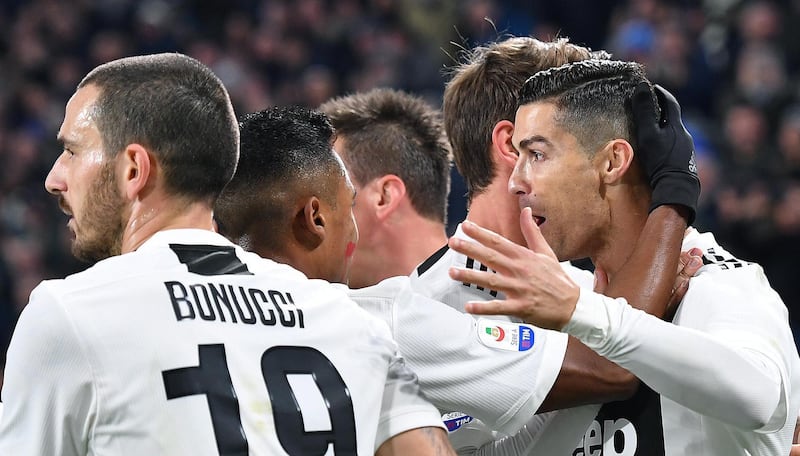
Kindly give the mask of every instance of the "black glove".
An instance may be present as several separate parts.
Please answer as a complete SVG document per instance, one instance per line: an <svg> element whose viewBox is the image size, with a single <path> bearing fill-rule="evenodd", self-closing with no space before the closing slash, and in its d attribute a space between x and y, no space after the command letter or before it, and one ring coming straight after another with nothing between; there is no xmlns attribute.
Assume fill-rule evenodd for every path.
<svg viewBox="0 0 800 456"><path fill-rule="evenodd" d="M658 108L654 103L649 83L643 82L636 87L632 100L632 108L636 127L637 155L650 181L652 196L650 211L661 205L681 205L689 210L688 224L693 223L696 213L700 187L695 160L693 139L682 123L680 106L674 96L659 85L653 86L658 102Z"/></svg>

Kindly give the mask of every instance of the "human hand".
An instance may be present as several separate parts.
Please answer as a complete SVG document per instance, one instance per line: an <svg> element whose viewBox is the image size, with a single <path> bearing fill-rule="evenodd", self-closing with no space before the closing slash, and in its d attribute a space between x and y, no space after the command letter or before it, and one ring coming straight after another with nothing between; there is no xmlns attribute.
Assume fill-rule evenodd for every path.
<svg viewBox="0 0 800 456"><path fill-rule="evenodd" d="M466 303L466 309L469 313L496 315L501 314L515 316L527 322L543 328L560 330L570 320L580 294L580 289L563 270L551 248L544 239L532 216L530 208L524 208L520 216L521 226L528 248L520 246L491 231L469 222L462 224L463 231L477 243L452 237L448 243L452 249L479 261L496 272L457 268L450 268L450 275L454 280L473 284L505 293L506 300L474 301Z"/></svg>
<svg viewBox="0 0 800 456"><path fill-rule="evenodd" d="M609 281L608 277L604 270L600 267L596 266L593 273L594 278L594 282L593 291L594 291L600 294L604 294L606 288L608 287Z"/></svg>
<svg viewBox="0 0 800 456"><path fill-rule="evenodd" d="M695 162L693 140L682 122L680 106L672 94L659 85L652 86L656 96L657 105L654 101L649 83L642 82L636 88L631 101L636 129L636 153L649 179L652 190L651 211L661 205L667 204L685 206L689 211L688 225L694 221L700 190L700 183Z"/></svg>
<svg viewBox="0 0 800 456"><path fill-rule="evenodd" d="M693 248L686 252L681 252L679 259L678 270L670 299L666 309L664 318L667 322L672 320L677 309L683 298L688 290L690 280L703 265L702 256L702 250L697 248Z"/></svg>

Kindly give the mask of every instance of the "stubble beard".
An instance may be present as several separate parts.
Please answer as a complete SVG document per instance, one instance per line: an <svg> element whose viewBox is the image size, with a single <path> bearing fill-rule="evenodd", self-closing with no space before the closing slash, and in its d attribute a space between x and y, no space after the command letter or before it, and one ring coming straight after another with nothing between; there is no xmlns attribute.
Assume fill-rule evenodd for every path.
<svg viewBox="0 0 800 456"><path fill-rule="evenodd" d="M115 184L115 176L113 162L109 162L101 168L97 177L89 190L85 204L85 213L81 224L83 228L84 234L77 233L72 245L72 254L81 261L92 263L120 254L124 227L121 215L123 208L123 199Z"/></svg>

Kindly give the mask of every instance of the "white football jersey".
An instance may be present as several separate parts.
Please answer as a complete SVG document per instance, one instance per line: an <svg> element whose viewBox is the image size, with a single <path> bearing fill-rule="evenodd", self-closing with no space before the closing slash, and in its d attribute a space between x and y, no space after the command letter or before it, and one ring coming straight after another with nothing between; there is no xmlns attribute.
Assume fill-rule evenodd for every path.
<svg viewBox="0 0 800 456"><path fill-rule="evenodd" d="M441 302L461 312L465 312L465 302L476 300L505 299L505 294L494 290L488 290L473 284L458 282L451 279L448 272L451 267L463 268L487 271L487 267L476 260L468 257L451 249L445 245L418 266L410 275L413 289L420 294ZM591 272L577 268L569 262L562 262L561 265L565 272L582 288L593 289L593 276ZM473 241L470 237L465 234L459 223L453 237ZM510 319L506 316L491 316L497 319Z"/></svg>
<svg viewBox="0 0 800 456"><path fill-rule="evenodd" d="M390 326L409 367L416 373L425 396L442 411L452 444L462 454L469 454L500 437L515 434L524 426L533 431L543 426L534 416L558 375L566 347L566 335L524 324L489 318L476 318L414 292L409 277L394 277L367 288L350 290L350 297L365 309L385 320ZM580 437L583 428L594 415L583 413L567 442L550 440L534 446L542 455L571 449ZM537 438L527 438L524 445L535 445ZM559 418L561 422L568 422L567 416ZM579 415L572 415L572 424Z"/></svg>
<svg viewBox="0 0 800 456"><path fill-rule="evenodd" d="M134 252L104 260L80 274L39 284L21 316L9 348L2 397L5 409L0 422L0 455L269 455L292 454L372 454L383 441L406 430L426 426L441 426L440 413L420 396L415 377L404 365L386 324L359 308L341 290L321 280L309 280L297 270L245 252L217 234L202 230L173 230L157 233Z"/></svg>
<svg viewBox="0 0 800 456"><path fill-rule="evenodd" d="M412 288L418 293L443 303L460 312L465 312L465 303L472 300L506 299L502 292L485 289L476 285L454 281L449 275L449 268L454 267L487 271L488 267L475 260L455 251L445 245L416 268L410 276ZM490 425L472 417L464 409L451 408L442 410L449 413L444 416L452 445L462 454L467 454L471 451L507 435L494 425ZM544 399L552 386L560 370L566 348L567 335L557 332L533 327L538 337L552 342L546 348L547 353L543 353L538 364L534 364L529 368L543 381L530 385L538 399L534 412ZM568 262L561 262L562 267L579 286L593 289L593 276L590 272L574 267ZM453 237L471 240L463 231L459 223ZM410 354L398 337L401 348L411 366ZM500 320L513 321L508 316L491 316L491 320ZM495 394L496 387L491 387L483 391L492 391L491 395ZM446 367L438 367L445 373L451 371ZM424 382L425 373L419 373L421 382ZM420 372L418 366L412 366L416 372Z"/></svg>
<svg viewBox="0 0 800 456"><path fill-rule="evenodd" d="M750 456L785 456L789 453L800 403L800 361L788 322L787 308L770 286L760 266L736 258L719 246L711 233L700 233L690 227L683 243L683 251L696 247L703 251L704 265L690 282L689 288L671 324L632 308L626 302L583 292L571 321L565 329L602 355L628 369L643 381L642 388L632 399L604 405L577 448L568 454L575 456L602 455L650 456L667 455Z"/></svg>

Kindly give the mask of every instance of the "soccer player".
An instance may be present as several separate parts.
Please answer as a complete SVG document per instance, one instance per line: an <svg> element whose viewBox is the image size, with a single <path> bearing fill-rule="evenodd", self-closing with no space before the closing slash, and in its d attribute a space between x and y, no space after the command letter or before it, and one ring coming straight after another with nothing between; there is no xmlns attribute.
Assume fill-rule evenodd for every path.
<svg viewBox="0 0 800 456"><path fill-rule="evenodd" d="M313 277L344 283L352 247L347 241L348 232L340 227L351 216L354 192L341 163L332 149L333 131L323 114L304 109L275 107L245 116L240 124L242 145L239 170L216 203L216 215L221 232L248 249L267 257L291 264ZM536 328L490 320L476 322L471 316L414 293L407 277L396 277L349 293L357 302L389 323L408 363L418 373L425 395L442 410L462 410L482 419L504 434L521 433L523 438L505 447L506 454L526 448L551 455L570 450L584 429L579 427L573 431L572 439L554 439L542 436L538 431L547 422L545 417L535 415L546 392L540 369L543 360L564 354L545 345ZM587 417L585 411L579 412L584 428L595 414L594 409ZM465 424L470 418L452 419L450 425ZM477 448L474 442L459 449L471 452Z"/></svg>
<svg viewBox="0 0 800 456"><path fill-rule="evenodd" d="M511 142L518 91L529 76L541 70L593 57L608 58L608 54L572 44L565 38L544 42L528 37L513 37L468 51L463 62L455 67L445 88L443 110L446 131L452 145L455 163L468 187L468 220L485 226L524 246L524 239L520 230L518 200L506 191L517 153ZM542 331L541 340L547 339L548 350L558 354L557 361L539 366L546 394L539 411L627 398L637 390L638 380L628 372L599 357L576 340L559 333ZM631 259L605 292L615 296L626 296L631 303L659 316L665 312L663 295L669 293L673 281L653 273L670 269L675 261L686 221L685 207L693 204L690 197L654 211ZM445 246L419 266L412 275L413 288L420 293L463 311L464 302L504 297L490 287L477 287L451 280L448 274L449 267L463 267L486 270L487 266ZM492 439L491 432L479 423L471 421L468 426L450 435L455 447L463 446L456 439L485 443ZM590 290L593 286L592 275L565 262L562 266L577 283ZM697 195L699 184L696 176L684 175L685 181ZM692 149L671 151L689 160ZM459 225L453 237L468 239ZM657 126L643 121L642 127L653 131ZM653 150L654 157L669 151ZM596 411L585 410L593 417Z"/></svg>
<svg viewBox="0 0 800 456"><path fill-rule="evenodd" d="M507 194L507 184L515 156L510 143L517 92L527 77L540 70L595 56L608 57L605 52L594 53L587 48L572 44L564 37L548 43L529 37L513 37L465 51L461 62L450 69L450 79L445 86L443 112L446 133L452 145L455 164L467 187L468 210L467 219L488 227L510 239L523 242L518 226L519 209L515 200ZM450 280L446 272L452 264L479 268L483 267L450 250L444 243L440 250L423 262L412 274L415 289L462 311L465 301L481 296L488 296L491 290L480 290ZM565 264L570 273L584 285L591 287L593 279L590 273ZM464 237L458 226L454 236Z"/></svg>
<svg viewBox="0 0 800 456"><path fill-rule="evenodd" d="M648 212L664 194L645 176L661 172L640 154L664 138L633 133L632 126L644 113L656 111L657 98L663 115L662 121L671 130L680 120L680 110L674 98L660 87L652 88L638 63L590 60L535 74L522 88L512 141L519 154L508 188L524 208L520 220L529 250L473 225L464 226L465 233L481 244L451 239L451 247L486 264L498 274L454 268L452 278L505 291L506 299L471 303L467 310L475 313L510 314L540 326L555 329L574 336L600 354L632 372L649 387L631 401L605 406L574 454L702 455L789 455L800 399L800 363L782 300L770 287L761 267L734 257L716 242L712 234L687 228L682 247L702 249L704 265L693 279L671 323L635 309L621 299L613 299L579 288L558 266L557 261L588 256L613 279L632 250L631 240L640 236Z"/></svg>
<svg viewBox="0 0 800 456"><path fill-rule="evenodd" d="M354 288L369 286L390 277L410 274L416 266L446 244L447 197L450 183L450 145L444 132L440 113L420 98L400 91L382 88L331 99L318 108L328 116L336 131L335 149L344 162L357 193L353 210L360 234L359 244L354 256L349 277L349 287Z"/></svg>
<svg viewBox="0 0 800 456"><path fill-rule="evenodd" d="M57 196L74 237L71 250L79 258L97 263L82 273L41 283L32 293L11 341L2 394L5 408L0 425L0 455L188 455L359 454L452 454L436 410L420 396L413 374L405 368L386 325L360 309L344 293L320 281L310 281L300 272L241 250L213 231L212 206L237 167L239 134L229 96L219 79L200 62L177 53L125 58L96 67L82 80L68 104L58 138L64 147L46 179L46 189Z"/></svg>

